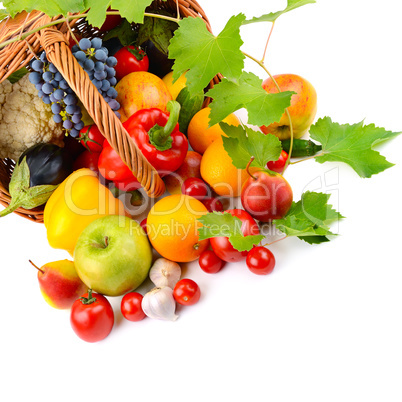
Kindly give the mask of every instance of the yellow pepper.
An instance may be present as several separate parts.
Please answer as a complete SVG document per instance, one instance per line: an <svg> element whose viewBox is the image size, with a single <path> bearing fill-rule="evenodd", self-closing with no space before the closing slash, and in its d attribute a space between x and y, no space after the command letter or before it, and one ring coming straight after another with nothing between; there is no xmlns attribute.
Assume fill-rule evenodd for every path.
<svg viewBox="0 0 402 402"><path fill-rule="evenodd" d="M98 179L97 174L89 169L85 168L76 171L66 178L53 193L47 202L44 211L44 224L47 230L47 236L50 246L54 248L67 250L72 255L79 236L85 227L90 223L96 219L106 215L128 215L125 210L122 202L114 197L110 190L101 184Z"/></svg>

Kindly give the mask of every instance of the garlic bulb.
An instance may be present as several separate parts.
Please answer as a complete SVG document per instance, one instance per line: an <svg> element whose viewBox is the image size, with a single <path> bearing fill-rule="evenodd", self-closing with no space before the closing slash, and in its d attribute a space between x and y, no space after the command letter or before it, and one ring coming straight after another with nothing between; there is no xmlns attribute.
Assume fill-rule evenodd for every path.
<svg viewBox="0 0 402 402"><path fill-rule="evenodd" d="M156 287L144 295L142 302L142 308L144 312L148 317L156 319L174 321L179 317L175 314L176 304L175 300L173 296L173 291L170 287L164 286L166 287Z"/></svg>
<svg viewBox="0 0 402 402"><path fill-rule="evenodd" d="M156 287L162 287L167 286L173 289L176 284L180 279L181 273L181 268L177 263L164 258L158 258L154 263L150 270L149 274L150 280L154 283Z"/></svg>

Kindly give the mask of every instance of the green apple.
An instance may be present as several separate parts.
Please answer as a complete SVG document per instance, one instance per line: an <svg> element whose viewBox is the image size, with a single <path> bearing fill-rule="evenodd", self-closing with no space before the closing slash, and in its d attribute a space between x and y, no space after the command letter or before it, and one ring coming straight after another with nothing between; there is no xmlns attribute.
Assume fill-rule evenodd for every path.
<svg viewBox="0 0 402 402"><path fill-rule="evenodd" d="M146 234L137 222L125 216L111 215L99 218L88 225L79 236L74 252L74 259L77 272L83 282L94 291L109 296L119 296L137 288L147 277L152 261L152 250Z"/></svg>

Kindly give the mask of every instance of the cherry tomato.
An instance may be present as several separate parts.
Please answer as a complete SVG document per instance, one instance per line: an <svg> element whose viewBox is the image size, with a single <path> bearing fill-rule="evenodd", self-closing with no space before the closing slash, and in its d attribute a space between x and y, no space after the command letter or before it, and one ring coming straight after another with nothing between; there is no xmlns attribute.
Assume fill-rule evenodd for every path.
<svg viewBox="0 0 402 402"><path fill-rule="evenodd" d="M246 263L250 271L258 275L266 275L272 272L274 268L275 264L275 258L272 252L266 248L261 246L251 248L247 256Z"/></svg>
<svg viewBox="0 0 402 402"><path fill-rule="evenodd" d="M144 218L140 223L140 225L146 234L147 234L147 218Z"/></svg>
<svg viewBox="0 0 402 402"><path fill-rule="evenodd" d="M96 125L89 125L91 126L86 126L81 130L78 138L83 146L88 150L92 152L99 153L102 151L105 138L100 131Z"/></svg>
<svg viewBox="0 0 402 402"><path fill-rule="evenodd" d="M200 200L204 198L207 195L208 191L208 187L207 185L202 179L194 177L190 177L185 180L182 185L181 189L182 193L186 195L191 196Z"/></svg>
<svg viewBox="0 0 402 402"><path fill-rule="evenodd" d="M184 278L177 282L174 288L173 293L174 298L176 302L182 305L192 305L198 302L200 298L201 293L199 287L196 282L188 278Z"/></svg>
<svg viewBox="0 0 402 402"><path fill-rule="evenodd" d="M267 167L270 170L274 171L278 173L282 173L285 166L286 162L288 158L288 154L286 151L282 150L279 159L276 161L272 161L268 162Z"/></svg>
<svg viewBox="0 0 402 402"><path fill-rule="evenodd" d="M149 65L149 61L148 57L145 53L145 51L137 46L130 45L122 48L116 52L114 56L117 60L117 65L115 66L116 76L118 81L122 79L125 76L133 72L142 71L148 71Z"/></svg>
<svg viewBox="0 0 402 402"><path fill-rule="evenodd" d="M81 168L88 168L95 172L98 172L98 167L99 153L96 153L86 150L80 154L76 159L73 164L73 170L77 170Z"/></svg>
<svg viewBox="0 0 402 402"><path fill-rule="evenodd" d="M70 318L70 323L74 331L78 337L87 342L97 342L107 337L113 328L114 320L114 314L113 309L109 301L102 295L94 293L90 290L88 292L74 302L71 309Z"/></svg>
<svg viewBox="0 0 402 402"><path fill-rule="evenodd" d="M208 197L201 200L201 201L210 213L211 212L215 211L218 212L222 212L224 209L222 202L218 199L213 197Z"/></svg>
<svg viewBox="0 0 402 402"><path fill-rule="evenodd" d="M199 258L199 264L202 270L207 273L212 274L219 272L222 268L225 263L225 262L218 257L212 250L206 250L201 253L201 254Z"/></svg>
<svg viewBox="0 0 402 402"><path fill-rule="evenodd" d="M129 292L122 297L121 304L121 311L123 315L127 320L135 322L140 321L146 317L146 316L142 309L141 305L143 297L140 293L136 292Z"/></svg>
<svg viewBox="0 0 402 402"><path fill-rule="evenodd" d="M210 239L210 243L216 255L221 259L227 262L234 262L244 260L247 256L248 252L246 251L240 252L233 247L229 241L227 237L215 237ZM241 209L233 209L225 211L232 215L238 217L242 221L242 225L241 230L244 236L253 235L259 235L259 229L258 225L248 212Z"/></svg>

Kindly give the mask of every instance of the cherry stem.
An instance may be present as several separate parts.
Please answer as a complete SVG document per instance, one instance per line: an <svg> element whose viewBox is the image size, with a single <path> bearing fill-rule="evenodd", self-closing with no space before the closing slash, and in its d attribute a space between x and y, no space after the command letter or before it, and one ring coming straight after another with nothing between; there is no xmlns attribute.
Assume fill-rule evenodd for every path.
<svg viewBox="0 0 402 402"><path fill-rule="evenodd" d="M43 274L46 272L40 268L36 265L30 260L29 261L31 264L33 266L39 271Z"/></svg>
<svg viewBox="0 0 402 402"><path fill-rule="evenodd" d="M257 180L257 176L256 178L250 171L250 166L253 161L254 161L255 157L253 156L252 156L246 167L246 170L249 176L255 180Z"/></svg>

